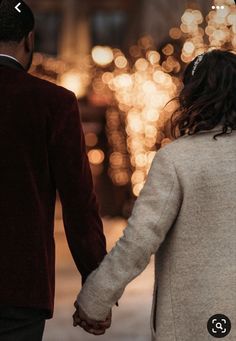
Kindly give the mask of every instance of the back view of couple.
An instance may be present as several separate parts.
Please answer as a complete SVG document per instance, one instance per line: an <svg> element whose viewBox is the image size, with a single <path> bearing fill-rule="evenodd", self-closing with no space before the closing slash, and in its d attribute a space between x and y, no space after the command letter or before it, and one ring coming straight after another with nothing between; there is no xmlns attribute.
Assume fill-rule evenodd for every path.
<svg viewBox="0 0 236 341"><path fill-rule="evenodd" d="M180 105L172 120L173 134L177 139L157 152L152 163L146 183L137 200L123 236L110 253L106 256L106 243L94 189L76 97L70 91L34 77L27 73L31 64L34 44L34 17L29 7L22 1L19 13L15 8L19 1L1 0L0 5L0 180L0 341L42 341L45 320L53 317L55 274L54 225L55 198L57 189L62 203L64 225L69 247L77 267L82 276L83 287L74 304L76 309L73 318L73 326L79 325L91 334L102 335L111 324L111 309L120 298L128 283L142 272L148 264L152 253L156 256L155 281L151 322L152 339L159 341L205 341L212 340L215 320L221 323L219 314L227 317L227 340L236 340L236 113L236 56L231 52L216 50L199 56L185 68L184 87L179 96ZM175 136L177 130L181 135Z"/></svg>

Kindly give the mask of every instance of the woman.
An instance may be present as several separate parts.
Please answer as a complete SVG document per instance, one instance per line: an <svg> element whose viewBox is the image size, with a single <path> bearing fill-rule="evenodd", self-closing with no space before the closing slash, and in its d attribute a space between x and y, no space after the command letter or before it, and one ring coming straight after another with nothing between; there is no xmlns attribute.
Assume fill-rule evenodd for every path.
<svg viewBox="0 0 236 341"><path fill-rule="evenodd" d="M184 86L179 97L180 108L173 114L172 121L173 135L178 130L178 138L158 151L154 158L144 187L136 201L123 236L97 269L89 277L77 298L80 312L74 316L75 322L90 330L88 326L90 319L100 321L105 320L113 306L121 296L127 284L141 273L149 263L151 255L155 253L155 284L151 324L153 341L203 341L227 335L227 340L236 340L236 131L236 55L228 51L214 50L197 57L186 69L184 76Z"/></svg>

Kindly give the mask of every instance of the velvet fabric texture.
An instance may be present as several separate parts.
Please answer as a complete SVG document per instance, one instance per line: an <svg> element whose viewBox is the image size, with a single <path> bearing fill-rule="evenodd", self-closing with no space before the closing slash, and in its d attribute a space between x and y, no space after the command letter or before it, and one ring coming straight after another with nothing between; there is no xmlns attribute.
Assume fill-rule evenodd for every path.
<svg viewBox="0 0 236 341"><path fill-rule="evenodd" d="M58 190L62 205L64 226L69 246L76 265L82 276L83 282L102 260L106 252L106 243L101 219L99 215L99 208L94 191L92 176L87 155L83 130L76 97L73 93L63 88L32 76L26 72L16 61L0 56L0 218L0 305L4 306L37 308L47 310L49 318L53 316L55 280L54 214L55 210L56 190Z"/></svg>

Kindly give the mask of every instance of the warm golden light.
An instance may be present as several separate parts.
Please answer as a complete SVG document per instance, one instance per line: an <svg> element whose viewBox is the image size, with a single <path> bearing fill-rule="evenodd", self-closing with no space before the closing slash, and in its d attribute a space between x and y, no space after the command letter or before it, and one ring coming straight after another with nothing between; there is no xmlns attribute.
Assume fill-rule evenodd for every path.
<svg viewBox="0 0 236 341"><path fill-rule="evenodd" d="M194 44L192 43L194 42L188 41L184 43L183 49L186 54L192 54L194 52L195 48Z"/></svg>
<svg viewBox="0 0 236 341"><path fill-rule="evenodd" d="M160 54L156 51L149 51L147 54L147 58L152 65L158 64L161 58Z"/></svg>
<svg viewBox="0 0 236 341"><path fill-rule="evenodd" d="M116 76L114 79L113 84L114 84L116 89L123 88L132 87L133 83L132 78L129 74L123 74Z"/></svg>
<svg viewBox="0 0 236 341"><path fill-rule="evenodd" d="M195 22L195 18L192 12L193 11L190 11L186 10L186 11L182 17L181 19L182 19L183 24L188 25L190 25L194 23Z"/></svg>
<svg viewBox="0 0 236 341"><path fill-rule="evenodd" d="M131 178L131 180L133 184L140 183L144 182L146 177L146 176L145 172L144 172L140 170L136 170L133 174Z"/></svg>
<svg viewBox="0 0 236 341"><path fill-rule="evenodd" d="M80 73L76 71L78 70L72 70L68 72L61 75L60 80L60 85L75 93L75 95L79 98L85 96L87 91L87 88L89 81L88 75L86 74Z"/></svg>
<svg viewBox="0 0 236 341"><path fill-rule="evenodd" d="M121 172L116 172L112 175L112 179L115 184L119 186L123 186L128 184L129 182L129 177L128 173L124 171L119 171Z"/></svg>
<svg viewBox="0 0 236 341"><path fill-rule="evenodd" d="M172 44L167 44L162 50L163 53L168 56L172 55L174 52L174 48Z"/></svg>
<svg viewBox="0 0 236 341"><path fill-rule="evenodd" d="M180 29L176 27L172 28L171 28L169 32L170 37L173 39L180 39L182 35L182 33Z"/></svg>
<svg viewBox="0 0 236 341"><path fill-rule="evenodd" d="M110 157L110 161L113 168L118 168L122 166L124 162L123 160L123 156L122 154L118 152L115 152L111 154Z"/></svg>
<svg viewBox="0 0 236 341"><path fill-rule="evenodd" d="M135 64L136 69L139 71L144 71L142 72L146 71L148 67L148 63L146 59L142 58L141 58L137 60Z"/></svg>
<svg viewBox="0 0 236 341"><path fill-rule="evenodd" d="M146 182L142 182L142 183L135 184L134 188L133 186L133 191L134 195L138 197L140 193L144 186L144 183Z"/></svg>
<svg viewBox="0 0 236 341"><path fill-rule="evenodd" d="M224 4L218 0L213 0L214 9L210 6L208 15L204 18L201 11L187 7L181 18L180 27L172 27L169 32L169 36L173 41L165 45L161 51L156 51L153 39L148 36L141 37L136 44L128 49L130 55L125 55L120 49L103 46L96 46L92 49L91 54L82 58L74 65L68 65L64 61L36 53L33 60L32 69L36 72L39 68L44 70L43 78L53 81L71 90L79 97L87 96L87 100L94 105L108 106L106 113L106 132L109 145L109 168L108 173L113 183L119 187L131 183L133 194L138 197L143 187L154 156L157 146L164 146L172 141L163 134L163 121L177 108L177 103L171 102L164 108L167 102L174 97L183 85L178 75L183 69L183 64L191 62L197 55L215 48L232 48L232 51L236 51L236 11L234 0L224 0ZM104 152L99 149L95 149L98 143L98 136L92 132L85 135L86 145L93 149L89 151L88 155L94 174L100 174L103 170ZM51 73L57 75L53 80L49 77ZM181 45L180 53L175 46ZM177 38L181 40L176 43Z"/></svg>
<svg viewBox="0 0 236 341"><path fill-rule="evenodd" d="M118 56L115 60L115 64L117 67L121 69L126 67L128 64L128 63L127 59L123 56Z"/></svg>
<svg viewBox="0 0 236 341"><path fill-rule="evenodd" d="M89 162L95 165L97 165L101 164L104 160L105 156L103 151L99 149L92 149L94 150L90 150L88 154Z"/></svg>
<svg viewBox="0 0 236 341"><path fill-rule="evenodd" d="M92 50L92 55L93 61L97 64L101 66L105 66L113 62L114 57L112 49L110 47L102 46L95 46Z"/></svg>

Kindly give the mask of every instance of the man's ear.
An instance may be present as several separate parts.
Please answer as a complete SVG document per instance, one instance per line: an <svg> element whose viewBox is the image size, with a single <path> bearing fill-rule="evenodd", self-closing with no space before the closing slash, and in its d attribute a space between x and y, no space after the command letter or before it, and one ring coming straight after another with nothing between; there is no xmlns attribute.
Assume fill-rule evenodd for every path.
<svg viewBox="0 0 236 341"><path fill-rule="evenodd" d="M24 44L26 52L32 52L34 49L34 44L35 38L34 31L32 31L27 35L29 36L25 37Z"/></svg>

